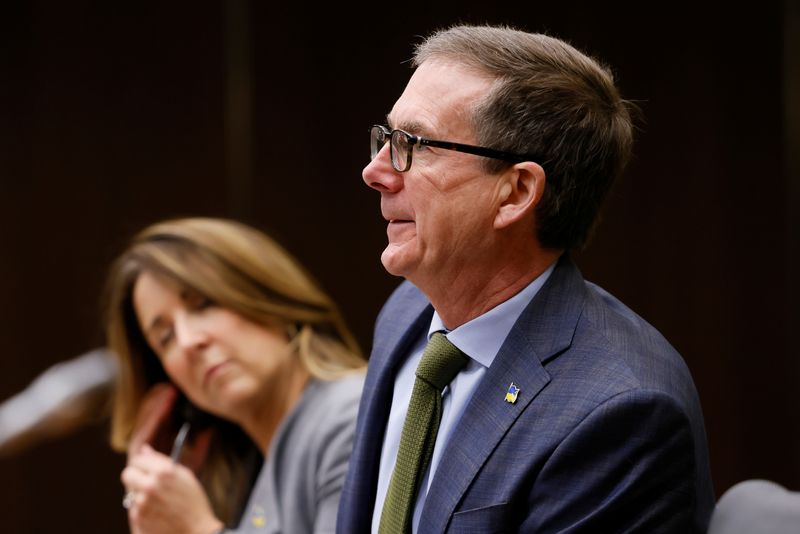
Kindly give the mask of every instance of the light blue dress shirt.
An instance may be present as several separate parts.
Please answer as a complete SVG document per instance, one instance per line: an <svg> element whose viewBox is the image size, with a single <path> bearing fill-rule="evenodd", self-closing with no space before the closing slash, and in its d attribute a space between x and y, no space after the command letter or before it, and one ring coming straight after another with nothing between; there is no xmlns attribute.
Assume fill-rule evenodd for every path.
<svg viewBox="0 0 800 534"><path fill-rule="evenodd" d="M418 341L396 377L391 409L382 447L377 491L372 523L372 532L377 534L383 506L399 448L400 439L415 379L415 372L430 336L437 331L445 331L448 339L471 359L467 365L444 390L442 416L431 461L422 481L415 505L411 531L416 533L423 507L432 478L430 474L435 472L447 441L477 386L494 359L513 326L525 308L548 279L554 268L554 264L521 291L505 302L451 331L447 331L438 313L434 312L428 333ZM501 399L506 391L497 392Z"/></svg>

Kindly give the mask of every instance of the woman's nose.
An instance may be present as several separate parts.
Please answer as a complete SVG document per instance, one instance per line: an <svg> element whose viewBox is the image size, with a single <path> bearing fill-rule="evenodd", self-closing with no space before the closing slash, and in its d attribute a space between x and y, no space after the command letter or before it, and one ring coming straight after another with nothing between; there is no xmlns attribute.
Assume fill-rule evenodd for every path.
<svg viewBox="0 0 800 534"><path fill-rule="evenodd" d="M208 343L208 336L205 330L198 322L196 318L192 318L186 315L182 315L175 319L175 331L176 341L178 345L182 350L187 351L195 350L204 346Z"/></svg>

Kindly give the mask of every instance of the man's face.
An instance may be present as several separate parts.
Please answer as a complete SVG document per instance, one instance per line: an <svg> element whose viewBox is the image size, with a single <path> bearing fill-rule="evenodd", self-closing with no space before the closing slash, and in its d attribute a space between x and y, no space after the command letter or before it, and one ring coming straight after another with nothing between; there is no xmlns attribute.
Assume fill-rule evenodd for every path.
<svg viewBox="0 0 800 534"><path fill-rule="evenodd" d="M392 168L388 143L362 172L365 183L381 193L381 213L387 221L388 245L380 257L384 266L391 274L405 277L420 286L430 283L448 284L481 261L486 261L481 253L491 238L494 213L493 208L498 191L497 180L486 174L482 167L482 157L439 148L413 147L413 163L408 171L401 173ZM433 60L424 63L416 70L388 118L390 128L433 139L472 144L476 143L473 130L468 121L472 106L487 95L491 87L491 81L459 65Z"/></svg>

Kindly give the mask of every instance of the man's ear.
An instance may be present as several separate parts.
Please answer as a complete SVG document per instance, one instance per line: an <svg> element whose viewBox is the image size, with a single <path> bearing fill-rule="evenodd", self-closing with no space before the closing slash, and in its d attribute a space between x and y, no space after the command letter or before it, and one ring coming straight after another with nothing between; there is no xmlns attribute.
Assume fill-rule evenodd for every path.
<svg viewBox="0 0 800 534"><path fill-rule="evenodd" d="M522 162L515 165L508 170L500 189L500 201L494 224L495 229L502 229L530 216L541 199L543 194L546 181L546 176L543 168L535 162Z"/></svg>

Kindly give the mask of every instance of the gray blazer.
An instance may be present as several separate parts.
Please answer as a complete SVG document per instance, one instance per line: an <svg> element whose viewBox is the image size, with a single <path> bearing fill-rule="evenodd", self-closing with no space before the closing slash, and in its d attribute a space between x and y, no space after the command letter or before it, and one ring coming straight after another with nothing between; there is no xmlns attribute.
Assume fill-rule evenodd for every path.
<svg viewBox="0 0 800 534"><path fill-rule="evenodd" d="M792 492L773 482L765 480L748 480L736 484L723 494L714 510L708 534L779 534L800 533L800 493Z"/></svg>
<svg viewBox="0 0 800 534"><path fill-rule="evenodd" d="M306 388L299 402L281 424L274 438L236 533L261 534L294 534L334 532L339 501L347 470L352 447L359 401L363 385L364 373L360 373L335 381L312 381Z"/></svg>

